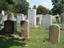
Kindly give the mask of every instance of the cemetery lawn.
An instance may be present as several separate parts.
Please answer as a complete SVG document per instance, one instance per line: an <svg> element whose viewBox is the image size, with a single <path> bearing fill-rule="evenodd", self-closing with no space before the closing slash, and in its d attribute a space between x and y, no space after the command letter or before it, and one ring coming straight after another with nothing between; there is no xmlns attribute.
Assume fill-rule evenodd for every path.
<svg viewBox="0 0 64 48"><path fill-rule="evenodd" d="M49 34L48 30L46 30L43 28L37 28L31 27L30 30L30 39L25 41L22 41L22 40L11 37L10 37L5 36L7 37L3 36L5 37L0 37L0 48L64 48L64 31L61 31L61 38L59 39L61 39L60 43L56 44L58 43L54 44L53 44L49 42L48 41L48 34Z"/></svg>

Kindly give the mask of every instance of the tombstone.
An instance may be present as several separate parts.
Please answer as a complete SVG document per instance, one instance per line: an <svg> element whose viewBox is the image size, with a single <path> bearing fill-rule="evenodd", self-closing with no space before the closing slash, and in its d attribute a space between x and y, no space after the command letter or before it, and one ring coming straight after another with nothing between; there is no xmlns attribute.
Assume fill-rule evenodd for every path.
<svg viewBox="0 0 64 48"><path fill-rule="evenodd" d="M2 15L2 20L3 22L7 20L7 15L3 16Z"/></svg>
<svg viewBox="0 0 64 48"><path fill-rule="evenodd" d="M48 15L43 15L41 25L46 28L49 28L50 25L52 25L52 16L47 14Z"/></svg>
<svg viewBox="0 0 64 48"><path fill-rule="evenodd" d="M20 25L21 27L21 37L24 39L28 39L29 37L29 22L27 21L21 21Z"/></svg>
<svg viewBox="0 0 64 48"><path fill-rule="evenodd" d="M40 23L39 22L40 18L37 17L36 20L36 24L39 25Z"/></svg>
<svg viewBox="0 0 64 48"><path fill-rule="evenodd" d="M5 14L5 11L3 9L1 13L4 17Z"/></svg>
<svg viewBox="0 0 64 48"><path fill-rule="evenodd" d="M21 14L18 14L17 17L16 22L17 20L17 24L20 24L21 18Z"/></svg>
<svg viewBox="0 0 64 48"><path fill-rule="evenodd" d="M29 9L28 12L28 16L29 24L35 26L36 26L36 9Z"/></svg>
<svg viewBox="0 0 64 48"><path fill-rule="evenodd" d="M23 16L21 16L21 20L26 20L26 16L24 14L20 14Z"/></svg>
<svg viewBox="0 0 64 48"><path fill-rule="evenodd" d="M64 16L61 16L61 23L63 23L64 25Z"/></svg>
<svg viewBox="0 0 64 48"><path fill-rule="evenodd" d="M5 34L13 34L14 33L16 29L15 24L15 22L10 20L8 20L4 22L4 30Z"/></svg>
<svg viewBox="0 0 64 48"><path fill-rule="evenodd" d="M44 15L39 14L38 16L37 14L36 21L36 26L41 26L42 16Z"/></svg>
<svg viewBox="0 0 64 48"><path fill-rule="evenodd" d="M49 41L52 43L56 43L60 42L60 26L56 24L52 25L49 27Z"/></svg>
<svg viewBox="0 0 64 48"><path fill-rule="evenodd" d="M64 13L62 13L60 17L61 17L61 23L63 23L64 25Z"/></svg>
<svg viewBox="0 0 64 48"><path fill-rule="evenodd" d="M52 22L55 23L56 23L56 16L52 16Z"/></svg>

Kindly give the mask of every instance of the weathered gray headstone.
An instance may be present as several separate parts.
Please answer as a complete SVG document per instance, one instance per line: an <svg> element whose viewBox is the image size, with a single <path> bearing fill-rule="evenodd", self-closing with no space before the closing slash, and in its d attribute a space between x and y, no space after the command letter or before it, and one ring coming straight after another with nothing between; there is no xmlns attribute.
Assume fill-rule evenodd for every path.
<svg viewBox="0 0 64 48"><path fill-rule="evenodd" d="M49 41L52 43L56 43L60 42L60 26L56 24L52 25L49 27Z"/></svg>
<svg viewBox="0 0 64 48"><path fill-rule="evenodd" d="M21 24L21 37L24 39L28 39L29 37L29 25L28 21L21 21L20 26Z"/></svg>
<svg viewBox="0 0 64 48"><path fill-rule="evenodd" d="M42 18L42 22L41 22L43 27L48 28L49 28L50 25L52 25L52 15L47 14L48 15L44 15Z"/></svg>
<svg viewBox="0 0 64 48"><path fill-rule="evenodd" d="M61 16L61 23L64 23L64 16Z"/></svg>
<svg viewBox="0 0 64 48"><path fill-rule="evenodd" d="M61 13L61 17L60 15L61 19L61 23L64 23L64 13Z"/></svg>

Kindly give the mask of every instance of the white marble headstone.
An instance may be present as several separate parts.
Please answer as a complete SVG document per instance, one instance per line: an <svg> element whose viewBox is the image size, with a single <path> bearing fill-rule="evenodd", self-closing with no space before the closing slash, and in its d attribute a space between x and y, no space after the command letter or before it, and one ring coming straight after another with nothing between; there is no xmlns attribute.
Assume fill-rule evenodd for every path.
<svg viewBox="0 0 64 48"><path fill-rule="evenodd" d="M30 24L36 26L36 9L29 9L28 12L28 19Z"/></svg>

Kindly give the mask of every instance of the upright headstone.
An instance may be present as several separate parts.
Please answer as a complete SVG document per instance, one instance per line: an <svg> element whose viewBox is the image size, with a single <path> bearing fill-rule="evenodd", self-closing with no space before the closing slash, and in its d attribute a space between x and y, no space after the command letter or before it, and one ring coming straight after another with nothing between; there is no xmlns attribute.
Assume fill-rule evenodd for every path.
<svg viewBox="0 0 64 48"><path fill-rule="evenodd" d="M2 20L3 22L7 20L7 15L3 16L2 15Z"/></svg>
<svg viewBox="0 0 64 48"><path fill-rule="evenodd" d="M26 20L26 17L28 17L23 14L21 14L22 16L21 15L21 20Z"/></svg>
<svg viewBox="0 0 64 48"><path fill-rule="evenodd" d="M61 17L61 23L64 24L64 13L62 13L60 17Z"/></svg>
<svg viewBox="0 0 64 48"><path fill-rule="evenodd" d="M5 15L5 11L3 10L1 11L2 19L3 20L7 19L5 18L6 16Z"/></svg>
<svg viewBox="0 0 64 48"><path fill-rule="evenodd" d="M29 22L27 21L21 21L20 26L21 24L21 37L24 39L28 39L29 37Z"/></svg>
<svg viewBox="0 0 64 48"><path fill-rule="evenodd" d="M52 43L56 43L60 42L60 26L56 24L52 25L49 27L49 41Z"/></svg>
<svg viewBox="0 0 64 48"><path fill-rule="evenodd" d="M1 13L4 17L5 13L4 10L3 9Z"/></svg>
<svg viewBox="0 0 64 48"><path fill-rule="evenodd" d="M64 29L64 13L62 13L60 17L61 19L61 27L63 31Z"/></svg>
<svg viewBox="0 0 64 48"><path fill-rule="evenodd" d="M52 16L52 22L55 23L56 23L56 16Z"/></svg>
<svg viewBox="0 0 64 48"><path fill-rule="evenodd" d="M17 24L20 24L21 19L22 17L21 18L22 14L18 14L17 17L16 22L17 20Z"/></svg>
<svg viewBox="0 0 64 48"><path fill-rule="evenodd" d="M7 34L13 34L15 32L15 28L14 23L15 25L14 21L8 20L4 22L4 32Z"/></svg>
<svg viewBox="0 0 64 48"><path fill-rule="evenodd" d="M47 14L48 15L44 15L42 18L42 22L41 22L43 27L48 28L49 28L50 25L52 25L52 16Z"/></svg>
<svg viewBox="0 0 64 48"><path fill-rule="evenodd" d="M29 9L28 12L28 16L29 24L35 26L36 26L36 9Z"/></svg>
<svg viewBox="0 0 64 48"><path fill-rule="evenodd" d="M37 26L41 26L42 16L44 15L40 14L38 16L37 14L36 20L36 24Z"/></svg>

